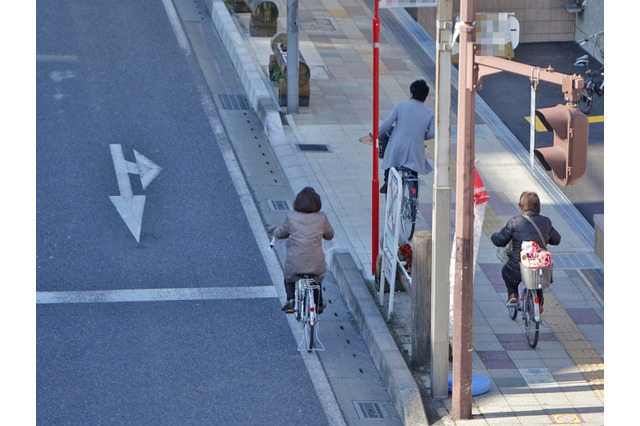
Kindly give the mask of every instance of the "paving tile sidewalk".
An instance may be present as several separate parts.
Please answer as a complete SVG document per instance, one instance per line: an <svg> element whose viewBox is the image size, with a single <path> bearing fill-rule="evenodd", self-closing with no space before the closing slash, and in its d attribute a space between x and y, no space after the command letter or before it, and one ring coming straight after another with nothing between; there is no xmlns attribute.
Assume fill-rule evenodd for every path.
<svg viewBox="0 0 640 426"><path fill-rule="evenodd" d="M506 134L504 126L480 101L476 129L476 166L490 195L474 278L474 373L491 378L491 391L473 398L474 419L455 424L498 424L523 425L564 423L573 416L583 424L604 425L604 303L590 288L584 271L603 271L603 267L593 250L592 234L577 211L553 186L542 170L532 172L527 165L528 154ZM371 215L372 147L359 140L372 130L372 4L358 0L299 0L300 49L311 71L311 93L309 107L301 107L298 114L285 116L287 122L271 141L294 190L312 183L323 196L323 208L342 233L338 244L350 251L364 279L372 280ZM511 321L504 306L506 296L496 252L488 237L518 212L517 203L522 190L535 190L542 200L542 213L550 217L562 236L562 244L553 250L556 261L552 291L546 294L544 322L537 350L528 348L520 319ZM381 31L380 56L380 119L384 118L396 102L407 99L409 84L417 78L425 78L433 88L435 76L426 74L415 63L386 23L406 24L411 19L404 10L386 10ZM248 37L248 17L230 12L259 76L244 85L273 90L268 84L269 38ZM398 293L394 307L396 334L400 337L399 348L410 352L407 294ZM420 177L420 229L431 229L433 174ZM449 415L452 401L448 399L432 402L439 416L438 424L454 424ZM328 144L329 152L299 152L295 144ZM451 168L455 168L455 114L452 129ZM278 31L286 31L286 13L281 12ZM434 90L426 101L434 109ZM452 207L455 208L455 185L452 181ZM280 1L281 11L286 11L286 2ZM425 46L425 56L434 47ZM417 35L428 41L426 34Z"/></svg>

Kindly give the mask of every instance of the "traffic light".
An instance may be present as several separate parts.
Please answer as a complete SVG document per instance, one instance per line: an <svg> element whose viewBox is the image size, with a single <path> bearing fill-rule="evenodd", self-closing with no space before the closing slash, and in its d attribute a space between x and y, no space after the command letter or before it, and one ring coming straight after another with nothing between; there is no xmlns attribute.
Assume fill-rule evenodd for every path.
<svg viewBox="0 0 640 426"><path fill-rule="evenodd" d="M587 116L581 112L576 105L565 105L559 104L555 107L536 109L535 115L545 127L547 131L554 131L553 146L539 148L535 150L538 155L542 157L552 170L555 182L562 186L572 185L586 173L587 163L588 129L589 124Z"/></svg>

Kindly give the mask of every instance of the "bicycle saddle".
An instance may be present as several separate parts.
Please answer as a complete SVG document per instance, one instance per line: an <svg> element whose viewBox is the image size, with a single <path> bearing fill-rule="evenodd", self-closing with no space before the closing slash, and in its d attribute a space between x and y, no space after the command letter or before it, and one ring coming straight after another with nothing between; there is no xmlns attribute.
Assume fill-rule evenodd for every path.
<svg viewBox="0 0 640 426"><path fill-rule="evenodd" d="M296 274L299 278L308 279L313 279L316 275L317 274L303 273L300 273Z"/></svg>
<svg viewBox="0 0 640 426"><path fill-rule="evenodd" d="M588 59L588 55L584 55L576 59L574 63L574 66L588 66L589 61Z"/></svg>
<svg viewBox="0 0 640 426"><path fill-rule="evenodd" d="M397 171L404 172L411 172L415 173L415 171L411 169L404 167L399 167L398 166Z"/></svg>

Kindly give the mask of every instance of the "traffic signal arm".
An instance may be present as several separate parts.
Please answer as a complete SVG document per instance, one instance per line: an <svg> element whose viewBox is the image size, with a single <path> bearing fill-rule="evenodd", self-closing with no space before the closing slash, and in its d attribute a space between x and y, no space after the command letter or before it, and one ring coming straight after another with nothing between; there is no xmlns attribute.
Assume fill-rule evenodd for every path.
<svg viewBox="0 0 640 426"><path fill-rule="evenodd" d="M575 104L579 100L584 84L584 78L575 74L569 75L556 72L551 66L544 68L537 67L497 57L487 56L475 56L475 63L477 67L477 89L481 89L481 80L483 76L489 75L497 72L504 71L528 77L536 83L540 81L544 81L560 85L564 95L564 99L571 104Z"/></svg>

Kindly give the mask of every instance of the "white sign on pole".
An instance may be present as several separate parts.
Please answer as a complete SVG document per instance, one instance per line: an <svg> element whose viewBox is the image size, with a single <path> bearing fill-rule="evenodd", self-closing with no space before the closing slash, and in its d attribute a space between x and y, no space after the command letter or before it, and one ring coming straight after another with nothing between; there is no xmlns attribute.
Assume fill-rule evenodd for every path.
<svg viewBox="0 0 640 426"><path fill-rule="evenodd" d="M395 168L390 168L389 172L384 224L382 268L380 281L379 298L379 304L382 306L384 302L384 293L385 281L389 283L390 291L388 313L388 320L393 310L393 297L395 289L395 285L398 257L398 248L400 219L401 197L401 178Z"/></svg>
<svg viewBox="0 0 640 426"><path fill-rule="evenodd" d="M436 7L438 4L438 0L379 0L379 8L407 7Z"/></svg>
<svg viewBox="0 0 640 426"><path fill-rule="evenodd" d="M502 13L478 13L476 16L476 43L478 46L478 55L487 56L496 56L510 59L514 57L514 49L518 46L519 42L520 25L518 20L513 13ZM453 37L452 55L459 55L459 39L461 22L456 22Z"/></svg>

